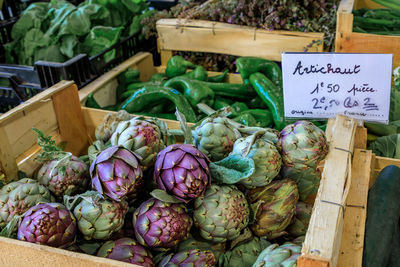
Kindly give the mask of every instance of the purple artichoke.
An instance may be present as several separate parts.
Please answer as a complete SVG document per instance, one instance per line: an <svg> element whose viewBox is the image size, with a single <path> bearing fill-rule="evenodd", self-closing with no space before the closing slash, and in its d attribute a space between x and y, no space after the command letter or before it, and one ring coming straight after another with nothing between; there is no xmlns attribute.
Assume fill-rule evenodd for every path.
<svg viewBox="0 0 400 267"><path fill-rule="evenodd" d="M206 155L192 145L186 144L175 144L167 147L158 154L154 169L154 178L161 189L181 200L186 203L204 194L211 182L211 178L208 164L210 162Z"/></svg>
<svg viewBox="0 0 400 267"><path fill-rule="evenodd" d="M141 244L157 250L164 251L176 245L181 241L185 239L189 236L189 232L192 225L192 220L187 213L186 208L183 204L171 203L164 202L154 198L151 198L140 205L138 209L136 209L133 215L133 226L135 230L135 234L138 241Z"/></svg>
<svg viewBox="0 0 400 267"><path fill-rule="evenodd" d="M76 230L76 220L70 211L64 206L58 203L45 203L43 204L39 204L31 208L25 213L22 221L18 229L17 238L20 240L56 247L63 248L67 247L74 243Z"/></svg>
<svg viewBox="0 0 400 267"><path fill-rule="evenodd" d="M158 267L174 267L185 266L206 267L212 267L216 265L216 260L214 254L210 251L204 251L197 249L190 250L179 252L173 255L169 255L163 258Z"/></svg>
<svg viewBox="0 0 400 267"><path fill-rule="evenodd" d="M64 195L73 195L85 191L89 181L88 166L81 160L75 156L71 155L70 157L67 156L63 159L55 159L45 162L41 168L38 173L37 179L39 183L47 187L58 199L62 199Z"/></svg>
<svg viewBox="0 0 400 267"><path fill-rule="evenodd" d="M115 241L108 241L101 246L97 254L97 256L134 264L147 267L153 267L155 266L152 259L151 253L146 249L140 245L134 240L130 238L122 238Z"/></svg>
<svg viewBox="0 0 400 267"><path fill-rule="evenodd" d="M93 162L90 168L90 172L92 179L92 187L100 193L105 195L117 201L121 201L126 196L134 194L142 184L142 172L136 155L130 151L124 148L114 146L107 149L100 153Z"/></svg>

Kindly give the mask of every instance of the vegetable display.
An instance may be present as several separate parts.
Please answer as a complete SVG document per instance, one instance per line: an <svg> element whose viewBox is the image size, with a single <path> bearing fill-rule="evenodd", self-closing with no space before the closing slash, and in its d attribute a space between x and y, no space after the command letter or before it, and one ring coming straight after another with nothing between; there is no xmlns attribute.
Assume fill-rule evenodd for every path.
<svg viewBox="0 0 400 267"><path fill-rule="evenodd" d="M287 129L280 132L271 128L250 127L237 123L227 117L229 107L206 116L198 131L204 133L209 129L217 131L228 127L234 133L229 144L224 141L229 136L218 133L208 137L210 141L206 144L195 141L196 127L192 129L187 125L185 116L177 110L175 116L180 121L181 129L167 129L165 124L154 118L145 120L141 117L134 117L124 112L107 114L96 130L97 139L88 149L88 154L78 158L57 145L54 140L37 129L38 143L44 148L38 158L46 169L49 161L58 163L50 172L76 173L71 171L78 161L91 162L89 177L92 182L74 184L75 190L53 191L51 183L38 184L39 174L33 179L26 178L5 185L0 191L0 197L4 200L1 235L27 241L136 264L142 266L198 266L243 267L259 266L271 262L278 265L295 266L310 217L310 205L299 202L298 182L289 178L281 179L280 170L287 165L280 140L286 135ZM317 136L320 142L310 143L314 151L324 151L326 147L325 137L315 125L307 124L311 131L299 132L311 140ZM292 161L299 155L307 155L309 147L304 144L291 149ZM318 153L304 161L310 166L314 166L311 161L321 161L326 154ZM185 136L185 144L176 143L173 138L166 138L172 133ZM210 158L201 150L205 148L209 152ZM294 128L303 122L286 126ZM286 138L285 145L295 139ZM162 151L161 145L168 144ZM208 108L200 105L199 109Z"/></svg>

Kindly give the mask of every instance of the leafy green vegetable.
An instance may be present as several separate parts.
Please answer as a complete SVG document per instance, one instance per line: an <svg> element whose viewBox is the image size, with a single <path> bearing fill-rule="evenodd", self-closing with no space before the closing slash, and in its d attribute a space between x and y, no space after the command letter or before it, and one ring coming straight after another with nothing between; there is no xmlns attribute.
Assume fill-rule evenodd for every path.
<svg viewBox="0 0 400 267"><path fill-rule="evenodd" d="M377 156L381 156L400 159L400 134L392 134L394 135L385 136L377 138L376 141L372 142L370 146L370 148Z"/></svg>
<svg viewBox="0 0 400 267"><path fill-rule="evenodd" d="M107 48L115 44L118 40L120 36L123 29L122 27L114 28L110 27L96 26L91 30L90 34L86 36L86 38L83 44L84 48L83 48L85 52L91 56L93 56L103 51ZM115 51L110 51L106 56L106 61L111 60L115 55Z"/></svg>

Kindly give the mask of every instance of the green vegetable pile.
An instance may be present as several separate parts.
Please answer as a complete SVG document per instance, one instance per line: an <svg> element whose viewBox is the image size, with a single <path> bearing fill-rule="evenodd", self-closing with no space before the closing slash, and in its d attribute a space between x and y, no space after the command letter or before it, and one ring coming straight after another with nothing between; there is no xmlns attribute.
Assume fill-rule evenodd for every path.
<svg viewBox="0 0 400 267"><path fill-rule="evenodd" d="M117 98L119 102L115 105L102 108L115 111L123 109L130 113L175 120L175 108L185 115L187 121L195 123L201 121L205 116L222 109L229 107L230 111L229 119L247 126L270 127L280 130L290 123L284 119L283 100L282 73L280 67L273 61L252 57L241 57L236 60L237 71L240 73L243 83L224 83L227 76L227 71L217 76L209 77L208 72L201 66L196 65L179 56L174 56L168 61L165 73L154 74L149 81L143 82L139 79L140 74L138 70L128 70L119 77L119 85L117 91ZM93 96L89 95L86 106L94 108L100 108ZM315 122L320 127L324 129L325 125Z"/></svg>
<svg viewBox="0 0 400 267"><path fill-rule="evenodd" d="M393 72L394 86L392 86L390 100L389 123L388 125L377 124L373 123L365 123L365 125L368 130L368 135L369 147L377 156L381 156L400 159L400 67L397 67Z"/></svg>
<svg viewBox="0 0 400 267"><path fill-rule="evenodd" d="M151 16L155 11L149 10L145 0L88 0L77 6L63 0L59 1L53 0L49 2L41 2L30 4L13 27L11 34L13 41L5 45L6 55L6 62L11 64L32 65L39 60L55 62L64 62L81 53L85 53L91 56L95 55L114 45L119 40L141 31L140 20L146 16ZM107 61L114 57L115 51L111 51L106 57Z"/></svg>
<svg viewBox="0 0 400 267"><path fill-rule="evenodd" d="M400 36L400 4L397 4L399 8L397 9L361 9L353 11L354 17L353 31L355 32L385 35Z"/></svg>

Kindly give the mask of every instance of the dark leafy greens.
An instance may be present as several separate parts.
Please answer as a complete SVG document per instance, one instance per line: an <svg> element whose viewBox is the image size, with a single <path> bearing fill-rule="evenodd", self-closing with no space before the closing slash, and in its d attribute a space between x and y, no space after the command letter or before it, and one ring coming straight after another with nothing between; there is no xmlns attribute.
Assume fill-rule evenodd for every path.
<svg viewBox="0 0 400 267"><path fill-rule="evenodd" d="M128 36L136 26L138 18L148 13L149 8L144 0L88 0L77 6L63 0L52 0L47 3L41 2L31 4L23 13L12 29L12 42L5 45L7 63L27 65L33 65L35 61L42 60L57 62L63 62L81 53L86 53L90 56L95 55L115 44L119 40ZM111 51L107 56L107 61L114 57L115 51Z"/></svg>

